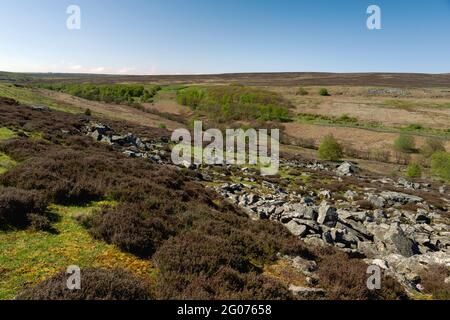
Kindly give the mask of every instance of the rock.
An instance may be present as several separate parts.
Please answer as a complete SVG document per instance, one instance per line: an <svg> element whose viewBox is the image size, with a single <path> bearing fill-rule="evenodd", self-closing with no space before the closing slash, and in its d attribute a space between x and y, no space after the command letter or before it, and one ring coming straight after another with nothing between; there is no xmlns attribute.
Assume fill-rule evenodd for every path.
<svg viewBox="0 0 450 320"><path fill-rule="evenodd" d="M349 162L344 162L343 164L338 167L336 171L339 176L347 176L357 173L358 169L353 163Z"/></svg>
<svg viewBox="0 0 450 320"><path fill-rule="evenodd" d="M374 259L371 261L371 265L374 265L380 267L382 269L387 270L389 269L388 266L387 262L381 259Z"/></svg>
<svg viewBox="0 0 450 320"><path fill-rule="evenodd" d="M416 214L418 215L415 216L415 220L417 223L424 224L430 224L431 222L431 220L428 216L426 212L422 211Z"/></svg>
<svg viewBox="0 0 450 320"><path fill-rule="evenodd" d="M391 226L390 232L387 234L390 236L390 240L392 241L395 246L397 250L397 252L406 257L410 257L418 253L417 247L412 240L408 239L400 228L396 228Z"/></svg>
<svg viewBox="0 0 450 320"><path fill-rule="evenodd" d="M384 208L385 204L386 204L386 200L382 197L372 194L371 194L367 197L367 201L369 201L374 207L379 209Z"/></svg>
<svg viewBox="0 0 450 320"><path fill-rule="evenodd" d="M299 298L300 299L315 299L323 297L326 295L326 291L324 289L316 288L312 288L302 287L293 285L289 285L289 289L295 297Z"/></svg>
<svg viewBox="0 0 450 320"><path fill-rule="evenodd" d="M317 270L318 266L316 262L312 260L308 260L298 256L290 259L293 267L298 269L302 272L305 273L309 273L313 272Z"/></svg>
<svg viewBox="0 0 450 320"><path fill-rule="evenodd" d="M345 192L344 197L348 200L349 200L353 201L354 199L357 195L357 193L353 191L349 190Z"/></svg>
<svg viewBox="0 0 450 320"><path fill-rule="evenodd" d="M101 141L102 137L102 136L98 131L94 131L90 133L90 135L94 140L98 142Z"/></svg>
<svg viewBox="0 0 450 320"><path fill-rule="evenodd" d="M398 224L393 224L391 225L385 224L370 223L365 226L369 232L374 235L374 242L380 255L395 254L399 254L408 257L412 256L419 253L417 246L411 239L407 238L403 231Z"/></svg>
<svg viewBox="0 0 450 320"><path fill-rule="evenodd" d="M299 224L295 221L292 220L286 224L285 225L288 230L295 236L300 237L304 237L302 236L306 235L308 228L304 225Z"/></svg>
<svg viewBox="0 0 450 320"><path fill-rule="evenodd" d="M384 191L380 194L384 199L404 204L411 203L418 203L423 201L423 199L417 196L396 192L388 191Z"/></svg>
<svg viewBox="0 0 450 320"><path fill-rule="evenodd" d="M320 192L319 191L319 196L327 199L331 199L332 197L332 193L328 190L324 190Z"/></svg>
<svg viewBox="0 0 450 320"><path fill-rule="evenodd" d="M446 192L446 186L444 185L439 188L439 192L442 194L445 194Z"/></svg>
<svg viewBox="0 0 450 320"><path fill-rule="evenodd" d="M369 242L365 241L364 242L360 241L357 245L357 249L366 256L366 257L371 258L378 256L378 251L377 247L373 242Z"/></svg>
<svg viewBox="0 0 450 320"><path fill-rule="evenodd" d="M325 225L329 227L335 227L338 220L338 214L336 208L332 207L328 205L323 205L319 207L319 212L317 220L318 223L321 224Z"/></svg>
<svg viewBox="0 0 450 320"><path fill-rule="evenodd" d="M133 151L129 150L126 150L122 153L129 157L135 158L137 157L137 153Z"/></svg>

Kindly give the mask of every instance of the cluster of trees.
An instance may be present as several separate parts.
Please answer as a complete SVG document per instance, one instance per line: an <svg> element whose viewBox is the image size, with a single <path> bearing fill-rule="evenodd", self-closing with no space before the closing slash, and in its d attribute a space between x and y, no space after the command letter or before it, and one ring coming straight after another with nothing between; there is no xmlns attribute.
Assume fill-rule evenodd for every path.
<svg viewBox="0 0 450 320"><path fill-rule="evenodd" d="M152 102L154 97L161 87L157 85L152 85L148 86L123 84L106 85L84 84L43 84L39 86L49 90L64 92L84 99L96 101L101 101L109 103L126 104L130 104Z"/></svg>
<svg viewBox="0 0 450 320"><path fill-rule="evenodd" d="M190 107L200 113L220 122L243 120L280 121L285 122L291 120L289 109L291 105L289 102L276 93L270 91L254 88L237 85L232 85L228 86L198 87L190 87L178 92L177 99L178 103Z"/></svg>

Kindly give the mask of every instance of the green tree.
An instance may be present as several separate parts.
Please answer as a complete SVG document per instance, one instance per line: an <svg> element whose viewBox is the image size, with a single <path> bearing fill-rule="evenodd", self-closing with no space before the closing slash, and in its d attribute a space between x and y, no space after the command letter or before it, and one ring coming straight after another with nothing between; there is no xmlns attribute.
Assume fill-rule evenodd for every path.
<svg viewBox="0 0 450 320"><path fill-rule="evenodd" d="M343 151L341 146L338 141L334 138L334 136L330 134L330 135L325 136L322 141L319 148L318 153L319 158L323 160L335 161L339 161L342 157L343 155Z"/></svg>

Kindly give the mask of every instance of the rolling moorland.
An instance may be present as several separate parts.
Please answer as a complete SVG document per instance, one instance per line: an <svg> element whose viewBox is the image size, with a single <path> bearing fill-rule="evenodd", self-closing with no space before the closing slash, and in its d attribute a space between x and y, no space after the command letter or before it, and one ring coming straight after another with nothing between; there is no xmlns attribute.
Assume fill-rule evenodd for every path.
<svg viewBox="0 0 450 320"><path fill-rule="evenodd" d="M203 75L193 76L125 76L46 74L17 74L0 72L0 299L382 299L450 299L450 75L400 74L336 74L314 73ZM257 167L238 167L221 165L184 168L173 166L170 160L170 132L178 128L191 128L194 120L202 120L205 128L279 128L281 132L281 169L277 176L261 176ZM70 265L80 265L86 285L80 292L63 289L64 270ZM369 291L366 285L368 265L377 265L384 270L381 290Z"/></svg>

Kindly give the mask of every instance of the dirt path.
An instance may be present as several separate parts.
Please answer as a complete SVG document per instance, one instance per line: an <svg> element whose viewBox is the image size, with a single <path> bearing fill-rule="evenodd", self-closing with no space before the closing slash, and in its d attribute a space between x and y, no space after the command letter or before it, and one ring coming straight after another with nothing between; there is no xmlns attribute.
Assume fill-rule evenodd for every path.
<svg viewBox="0 0 450 320"><path fill-rule="evenodd" d="M110 104L99 102L86 100L63 93L45 90L40 90L41 94L64 104L68 104L83 110L89 108L92 112L97 113L116 120L126 120L141 125L152 127L157 127L163 124L167 127L168 130L172 131L179 128L185 128L184 124L173 121L160 116L138 110L139 109L124 105Z"/></svg>

